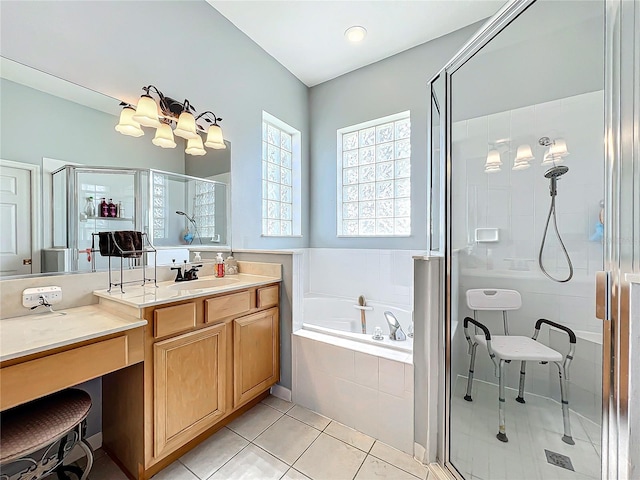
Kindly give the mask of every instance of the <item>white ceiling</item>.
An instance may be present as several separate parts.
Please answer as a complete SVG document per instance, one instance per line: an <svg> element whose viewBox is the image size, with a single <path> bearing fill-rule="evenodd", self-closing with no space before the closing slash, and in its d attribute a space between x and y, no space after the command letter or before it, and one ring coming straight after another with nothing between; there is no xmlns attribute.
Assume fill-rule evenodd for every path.
<svg viewBox="0 0 640 480"><path fill-rule="evenodd" d="M504 4L506 0L385 0L369 1L295 0L206 0L211 5L304 83L310 87L357 69L446 34L492 15ZM368 33L363 41L355 44L348 42L344 36L345 29L354 25L364 26Z"/></svg>

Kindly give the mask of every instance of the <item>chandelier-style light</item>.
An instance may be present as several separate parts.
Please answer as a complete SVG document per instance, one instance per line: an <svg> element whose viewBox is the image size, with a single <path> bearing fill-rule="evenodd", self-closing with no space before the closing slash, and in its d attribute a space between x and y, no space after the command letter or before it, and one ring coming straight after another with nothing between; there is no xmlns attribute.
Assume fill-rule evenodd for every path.
<svg viewBox="0 0 640 480"><path fill-rule="evenodd" d="M221 127L217 124L223 120L210 111L206 111L195 116L197 112L186 98L183 103L166 96L153 85L143 87L144 93L139 100L136 107L122 101L120 105L124 107L121 113L119 122L115 129L122 134L137 137L144 135L143 127L157 128L152 144L164 148L173 148L177 146L174 135L187 140L186 153L192 155L205 155L206 151L203 146L214 149L226 149ZM203 120L209 124L207 129L198 124L198 120ZM201 135L206 133L206 140L204 144ZM158 96L158 101L151 96L151 92ZM175 129L171 128L175 123Z"/></svg>

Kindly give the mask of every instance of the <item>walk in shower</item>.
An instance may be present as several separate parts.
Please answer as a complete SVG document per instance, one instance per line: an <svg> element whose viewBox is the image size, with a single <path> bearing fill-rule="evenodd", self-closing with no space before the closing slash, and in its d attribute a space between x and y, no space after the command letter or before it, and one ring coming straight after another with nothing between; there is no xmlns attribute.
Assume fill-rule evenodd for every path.
<svg viewBox="0 0 640 480"><path fill-rule="evenodd" d="M595 273L603 269L604 254L603 235L605 187L604 2L539 0L531 2L512 2L478 41L472 54L452 59L453 68L440 74L431 83L432 204L432 249L444 252L446 374L444 439L441 453L452 473L466 479L601 479L602 382L602 322L595 317Z"/></svg>

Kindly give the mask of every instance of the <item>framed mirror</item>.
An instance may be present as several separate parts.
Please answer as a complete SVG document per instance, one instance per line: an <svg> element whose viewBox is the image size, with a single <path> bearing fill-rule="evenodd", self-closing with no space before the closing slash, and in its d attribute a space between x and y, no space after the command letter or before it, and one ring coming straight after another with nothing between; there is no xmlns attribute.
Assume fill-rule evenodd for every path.
<svg viewBox="0 0 640 480"><path fill-rule="evenodd" d="M68 165L96 172L99 168L153 170L163 172L169 185L195 184L198 178L212 180L221 185L215 196L219 203L212 211L215 217L208 225L217 224L220 228L207 238L214 240L212 246L229 248L230 244L229 198L231 163L231 144L225 140L225 150L207 150L207 155L196 157L185 153L183 140L176 137L177 147L172 149L159 148L152 144L153 131L146 128L144 137L138 138L122 135L115 130L121 110L118 100L0 56L0 89L2 93L0 107L0 146L1 218L3 235L0 244L0 277L64 271L78 271L77 262L51 262L50 254L44 270L44 252L56 248L70 249L73 242L61 240L59 232L69 232L69 219L55 214L61 207L60 189L69 189L60 176L56 181L57 196L54 198L54 172ZM168 222L159 248L188 247L194 239L188 235L195 225L186 216L197 222L196 205L193 200L195 193L185 187L182 198L175 194L152 198L163 206ZM77 201L75 216L81 221L80 215L87 207L88 197L92 197L97 210L101 197L119 202L116 184L96 181L98 177L87 174L76 187L88 194ZM144 203L132 191L127 193L130 213L139 208L146 208L145 214L153 215L153 207ZM139 226L151 230L153 220ZM78 257L78 251L70 251L63 254ZM96 228L116 228L100 224ZM182 211L188 215L176 215L175 211ZM58 237L54 239L54 223Z"/></svg>

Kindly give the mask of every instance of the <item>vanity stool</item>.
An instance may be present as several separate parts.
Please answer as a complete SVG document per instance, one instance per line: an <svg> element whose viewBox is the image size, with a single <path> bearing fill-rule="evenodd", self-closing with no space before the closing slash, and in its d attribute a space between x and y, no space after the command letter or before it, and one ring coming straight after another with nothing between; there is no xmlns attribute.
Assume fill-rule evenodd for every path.
<svg viewBox="0 0 640 480"><path fill-rule="evenodd" d="M78 389L67 389L42 398L32 401L5 411L0 414L0 480L35 480L55 472L60 480L67 480L71 478L65 472L73 473L78 479L86 480L93 463L93 451L84 437L86 429L86 419L91 407L91 397L85 392ZM87 455L87 465L84 472L77 466L63 466L64 459L75 445L79 445ZM29 458L37 452L37 456Z"/></svg>

